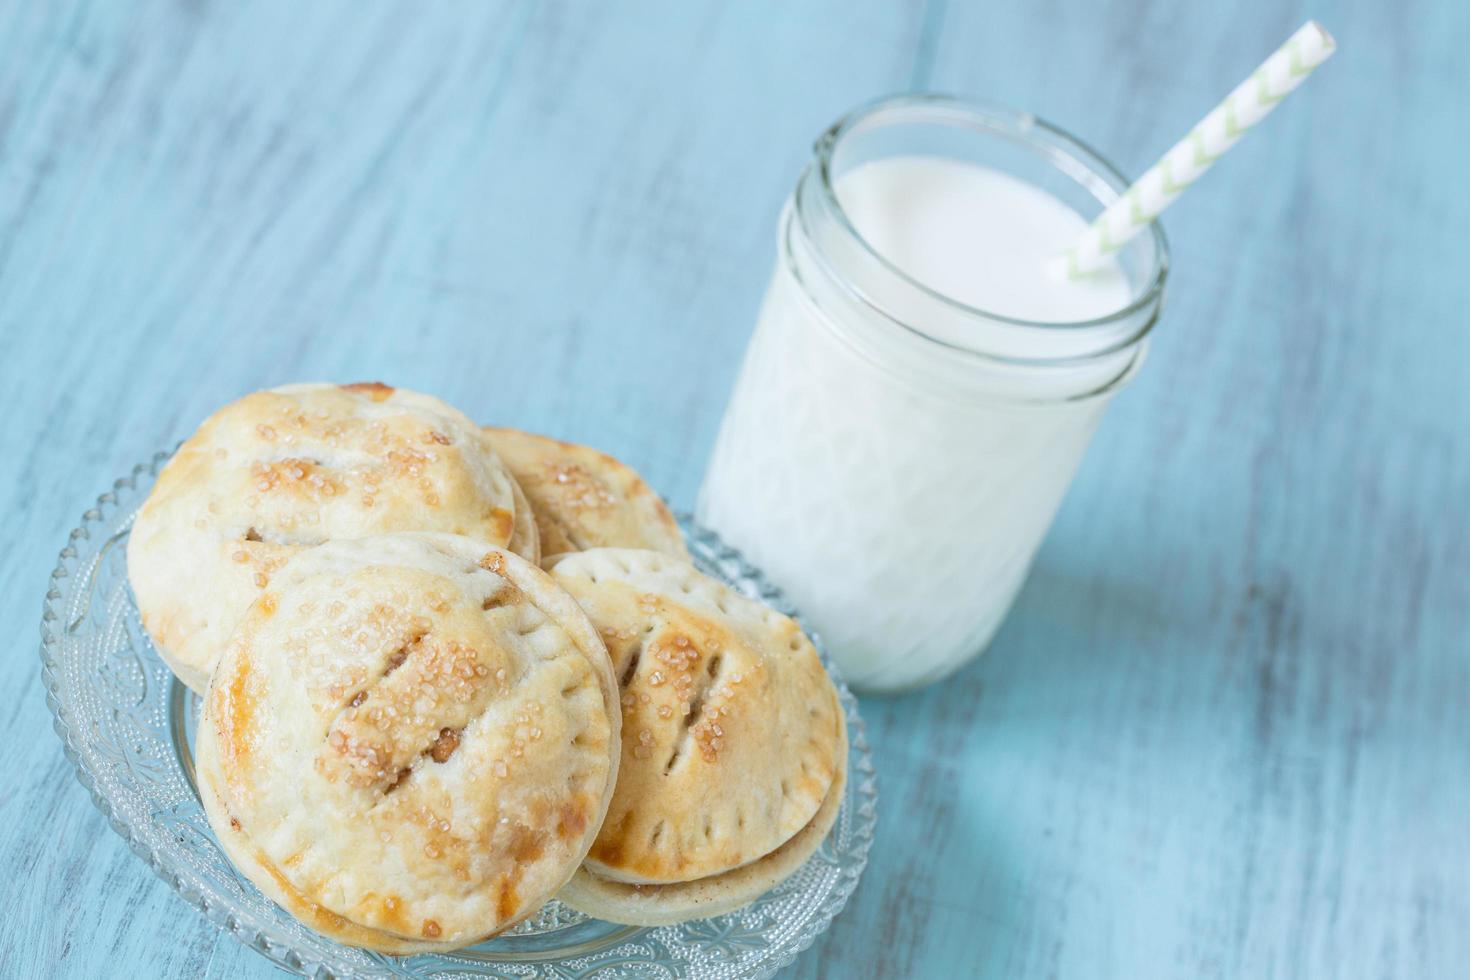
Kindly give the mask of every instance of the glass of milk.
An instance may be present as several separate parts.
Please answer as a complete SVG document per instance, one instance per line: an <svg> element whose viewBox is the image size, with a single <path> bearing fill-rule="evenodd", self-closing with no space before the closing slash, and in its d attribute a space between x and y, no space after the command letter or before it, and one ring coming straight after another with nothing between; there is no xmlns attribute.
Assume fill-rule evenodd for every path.
<svg viewBox="0 0 1470 980"><path fill-rule="evenodd" d="M903 96L869 105L840 120L823 135L779 221L777 264L698 499L697 518L739 548L785 589L857 688L875 693L904 690L941 679L984 650L1012 604L1107 404L1138 368L1162 303L1169 254L1159 227L1132 240L1101 273L1075 283L1048 274L1047 260L1072 244L1090 219L1128 186L1117 170L1079 141L1023 112L930 96Z"/></svg>

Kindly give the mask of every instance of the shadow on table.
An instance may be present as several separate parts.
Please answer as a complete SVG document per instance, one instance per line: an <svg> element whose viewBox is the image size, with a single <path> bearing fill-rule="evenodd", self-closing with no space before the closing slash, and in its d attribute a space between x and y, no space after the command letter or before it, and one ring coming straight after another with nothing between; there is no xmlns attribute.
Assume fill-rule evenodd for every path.
<svg viewBox="0 0 1470 980"><path fill-rule="evenodd" d="M874 957L863 976L909 976L919 949L927 966L942 962L955 975L1005 975L1023 964L1032 967L1063 939L1066 906L1076 888L1085 887L1086 861L1077 866L1091 807L1102 813L1120 804L1129 762L1114 735L1130 723L1123 714L1142 686L1138 676L1189 623L1159 596L1094 570L1073 569L1055 560L1039 564L990 650L953 676L918 692L891 698L863 698L862 709L871 733L879 776L880 824L870 868L854 902L864 912L839 918L833 943L849 928L877 934L850 935L847 940ZM1107 894L1094 894L1089 900L1106 905Z"/></svg>

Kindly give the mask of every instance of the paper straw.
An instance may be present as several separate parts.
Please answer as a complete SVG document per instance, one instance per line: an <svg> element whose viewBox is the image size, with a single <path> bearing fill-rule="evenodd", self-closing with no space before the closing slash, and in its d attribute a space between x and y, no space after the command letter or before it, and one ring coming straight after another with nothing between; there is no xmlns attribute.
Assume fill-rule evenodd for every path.
<svg viewBox="0 0 1470 980"><path fill-rule="evenodd" d="M1102 266L1107 258L1145 228L1218 159L1335 51L1335 41L1316 21L1309 21L1301 28L1122 195L1099 215L1075 246L1054 259L1054 271L1069 278L1078 278Z"/></svg>

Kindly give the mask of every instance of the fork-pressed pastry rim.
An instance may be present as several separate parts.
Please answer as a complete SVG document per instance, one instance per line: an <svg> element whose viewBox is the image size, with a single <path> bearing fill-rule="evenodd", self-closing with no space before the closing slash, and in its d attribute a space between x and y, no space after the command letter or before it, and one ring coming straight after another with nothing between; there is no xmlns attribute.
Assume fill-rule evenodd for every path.
<svg viewBox="0 0 1470 980"><path fill-rule="evenodd" d="M461 957L399 960L337 946L315 936L292 938L284 921L261 917L209 878L199 876L141 816L129 811L126 798L112 799L113 782L80 735L78 709L62 686L65 583L92 571L93 556L83 557L90 539L113 518L127 496L152 477L173 454L172 450L158 453L118 480L85 511L59 554L43 601L40 651L43 683L55 730L81 784L107 822L148 867L220 929L292 974L327 980L339 976L402 975L407 972L426 977L462 976L489 968L501 976L539 975L545 955L499 942L465 951ZM857 702L834 671L851 741L848 796L828 844L841 849L812 858L835 871L835 881L778 947L732 944L724 935L752 936L743 924L718 919L650 930L617 929L601 940L567 949L588 969L599 963L645 963L655 970L702 976L698 964L738 959L750 977L767 978L788 965L822 933L847 902L866 864L876 825L876 777ZM785 597L737 552L685 514L676 515L700 564L748 594L791 616L795 614ZM169 687L159 700L186 703L189 692ZM783 897L773 893L757 901L750 911ZM177 778L192 783L182 770Z"/></svg>

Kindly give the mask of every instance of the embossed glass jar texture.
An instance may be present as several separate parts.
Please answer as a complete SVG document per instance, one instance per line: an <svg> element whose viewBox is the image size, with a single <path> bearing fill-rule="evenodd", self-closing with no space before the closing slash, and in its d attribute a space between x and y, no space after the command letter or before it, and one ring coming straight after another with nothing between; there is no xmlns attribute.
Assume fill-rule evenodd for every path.
<svg viewBox="0 0 1470 980"><path fill-rule="evenodd" d="M947 675L986 648L1012 604L1109 400L1137 370L1161 307L1167 264L1167 245L1157 228L1131 242L1117 256L1132 299L1110 315L1075 323L1026 321L967 306L924 285L887 260L860 234L834 187L843 174L872 161L932 157L976 164L1032 184L1087 217L1127 188L1120 173L1075 139L1025 113L936 97L906 96L875 103L840 120L823 135L779 221L777 263L700 492L697 516L767 570L826 639L845 676L860 690L885 692L917 687Z"/></svg>

